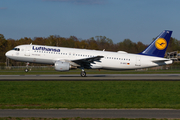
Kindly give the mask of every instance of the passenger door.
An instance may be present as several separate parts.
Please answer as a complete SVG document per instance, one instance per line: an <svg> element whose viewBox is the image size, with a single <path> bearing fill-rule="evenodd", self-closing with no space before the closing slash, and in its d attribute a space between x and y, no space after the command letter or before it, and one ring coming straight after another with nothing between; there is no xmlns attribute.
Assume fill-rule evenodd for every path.
<svg viewBox="0 0 180 120"><path fill-rule="evenodd" d="M31 45L27 45L29 46L26 46L25 51L25 56L30 56Z"/></svg>

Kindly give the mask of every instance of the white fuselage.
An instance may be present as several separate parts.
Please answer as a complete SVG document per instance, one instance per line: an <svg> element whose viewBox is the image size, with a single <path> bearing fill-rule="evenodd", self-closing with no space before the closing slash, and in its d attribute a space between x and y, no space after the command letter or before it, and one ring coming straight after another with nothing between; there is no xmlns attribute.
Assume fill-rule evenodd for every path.
<svg viewBox="0 0 180 120"><path fill-rule="evenodd" d="M165 58L149 56L137 54L131 54L124 52L119 51L119 52L99 51L95 50L79 49L74 48L56 47L51 46L33 45L22 45L15 47L19 49L20 50L11 50L6 53L6 56L11 59L19 61L37 63L49 64L53 64L57 61L61 61L70 62L74 60L84 59L93 57L98 56L104 56L104 58L102 58L98 61L91 63L91 68L94 69L109 69L116 70L135 69L144 68L158 66L162 65L171 64L173 60L165 59Z"/></svg>

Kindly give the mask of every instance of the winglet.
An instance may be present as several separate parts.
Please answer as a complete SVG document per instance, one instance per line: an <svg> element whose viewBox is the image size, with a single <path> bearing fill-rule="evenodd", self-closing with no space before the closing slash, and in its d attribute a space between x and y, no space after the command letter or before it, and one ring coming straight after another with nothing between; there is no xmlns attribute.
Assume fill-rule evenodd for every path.
<svg viewBox="0 0 180 120"><path fill-rule="evenodd" d="M164 57L165 53L169 43L171 37L172 31L166 30L164 30L161 34L160 33L158 37L156 37L156 38L143 52L139 53L139 54L151 56L162 57Z"/></svg>

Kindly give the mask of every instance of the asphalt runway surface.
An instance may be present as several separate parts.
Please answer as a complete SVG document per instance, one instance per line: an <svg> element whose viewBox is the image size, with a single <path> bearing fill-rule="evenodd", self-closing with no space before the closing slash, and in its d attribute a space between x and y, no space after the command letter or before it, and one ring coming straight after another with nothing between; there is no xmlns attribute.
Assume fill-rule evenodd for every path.
<svg viewBox="0 0 180 120"><path fill-rule="evenodd" d="M81 77L80 75L76 74L69 74L65 75L0 75L0 81L129 81L127 80L133 81L137 81L135 80L142 81L180 81L180 74L88 74L87 77Z"/></svg>
<svg viewBox="0 0 180 120"><path fill-rule="evenodd" d="M0 110L0 117L30 117L49 118L70 118L74 117L89 118L180 118L180 110L154 110L148 109L150 110L144 109L145 110L133 109L129 110L123 109L115 109L117 110L109 109L100 110L96 109L83 109L63 110L53 110L55 109L49 110L29 110L25 109L23 110Z"/></svg>

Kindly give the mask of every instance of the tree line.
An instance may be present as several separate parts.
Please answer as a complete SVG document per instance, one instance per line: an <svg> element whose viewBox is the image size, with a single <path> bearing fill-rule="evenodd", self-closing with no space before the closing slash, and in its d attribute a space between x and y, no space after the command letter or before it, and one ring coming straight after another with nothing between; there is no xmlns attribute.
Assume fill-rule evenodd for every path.
<svg viewBox="0 0 180 120"><path fill-rule="evenodd" d="M129 53L139 53L143 51L148 45L146 45L141 42L140 41L136 43L131 41L130 39L125 39L121 42L117 43L113 43L112 39L108 38L104 36L100 36L92 37L88 39L83 40L79 40L78 38L74 36L70 36L69 38L62 37L55 35L50 35L50 36L46 38L42 37L36 37L32 39L30 38L25 37L20 39L15 40L13 39L5 39L4 35L2 34L0 34L0 63L5 65L6 59L5 53L9 50L13 49L15 46L25 44L30 44L30 43L38 45L58 46L63 47L77 48L88 49L98 50L113 51L125 51ZM168 47L167 52L176 51L180 51L180 40L171 37L171 39Z"/></svg>

